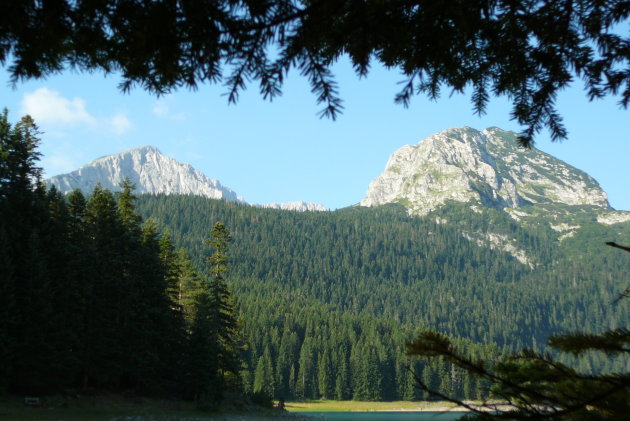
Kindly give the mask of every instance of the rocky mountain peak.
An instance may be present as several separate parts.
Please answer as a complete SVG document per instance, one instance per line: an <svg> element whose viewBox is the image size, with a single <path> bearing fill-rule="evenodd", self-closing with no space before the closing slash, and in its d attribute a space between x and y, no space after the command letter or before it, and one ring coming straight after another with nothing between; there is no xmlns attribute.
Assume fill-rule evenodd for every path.
<svg viewBox="0 0 630 421"><path fill-rule="evenodd" d="M91 192L98 182L103 187L113 191L119 191L121 181L127 177L135 184L137 193L197 195L217 199L246 203L244 199L236 194L233 190L223 185L218 181L210 178L187 163L182 163L162 154L157 147L148 145L135 148L119 153L99 158L70 173L58 175L46 180L49 185L53 185L60 191L66 193L72 191L77 188L87 193ZM326 207L312 202L296 201L297 202L273 203L258 206L285 210L302 211L325 211Z"/></svg>
<svg viewBox="0 0 630 421"><path fill-rule="evenodd" d="M271 203L258 206L266 208L296 211L302 212L307 211L325 211L327 210L323 205L311 202L299 201L291 201L293 202Z"/></svg>
<svg viewBox="0 0 630 421"><path fill-rule="evenodd" d="M559 203L569 205L590 205L605 209L610 209L606 195L595 180L583 172L535 148L523 149L517 145L517 134L494 127L481 131L467 127L450 129L433 135L413 146L407 145L396 151L390 158L383 173L372 182L361 205L372 206L388 203L400 203L413 214L423 215L438 208L448 201L466 202L500 209L514 208L543 203Z"/></svg>
<svg viewBox="0 0 630 421"><path fill-rule="evenodd" d="M136 185L136 192L141 193L166 194L179 194L200 195L215 199L224 199L230 201L245 202L233 190L222 185L219 181L211 179L188 164L182 163L164 155L155 146L143 146L119 153L99 158L81 167L75 171L50 178L46 182L62 192L68 192L78 188L86 192L91 192L96 184L100 183L103 187L115 191L120 190L119 184L126 176Z"/></svg>

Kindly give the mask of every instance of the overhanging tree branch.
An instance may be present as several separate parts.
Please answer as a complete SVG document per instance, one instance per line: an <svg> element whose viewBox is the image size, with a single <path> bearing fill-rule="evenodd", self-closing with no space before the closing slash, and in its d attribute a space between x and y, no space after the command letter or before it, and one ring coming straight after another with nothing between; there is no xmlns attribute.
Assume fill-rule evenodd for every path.
<svg viewBox="0 0 630 421"><path fill-rule="evenodd" d="M508 406L507 410L499 405L486 402L479 405L472 405L430 388L413 372L413 376L419 389L439 398L456 404L473 412L478 419L548 420L576 420L625 419L630 412L630 373L583 374L558 362L548 354L542 354L526 349L520 353L509 357L488 369L483 361L475 361L456 350L447 337L438 333L429 331L423 333L414 341L407 345L408 355L430 358L439 357L472 375L488 381L491 385L491 396ZM601 334L590 334L578 333L552 336L547 344L558 351L579 356L589 352L602 352L608 356L627 357L630 353L630 329L618 328ZM629 252L630 248L609 241L607 245Z"/></svg>
<svg viewBox="0 0 630 421"><path fill-rule="evenodd" d="M0 65L7 66L12 81L44 77L70 67L89 71L120 72L122 90L138 85L158 95L183 87L194 89L199 83L226 83L231 99L251 81L261 81L263 97L272 98L279 93L287 70L298 67L311 82L317 101L326 103L322 115L335 119L344 107L335 93L331 67L340 56L347 56L359 77L367 75L371 60L399 71L409 83L395 99L406 105L413 94L424 94L435 100L443 86L458 94L471 87L475 112L483 114L491 93L506 96L513 102L512 115L523 127L522 143L530 146L538 132L548 129L554 141L568 136L554 102L559 92L579 78L589 99L619 95L621 107L626 108L630 102L630 38L617 30L630 18L630 3L625 0L602 1L576 0L515 1L511 0L439 2L408 0L377 1L329 0L222 0L211 2L130 0L122 2L96 2L61 0L54 2L0 2ZM247 77L239 77L244 58L256 57L245 65Z"/></svg>

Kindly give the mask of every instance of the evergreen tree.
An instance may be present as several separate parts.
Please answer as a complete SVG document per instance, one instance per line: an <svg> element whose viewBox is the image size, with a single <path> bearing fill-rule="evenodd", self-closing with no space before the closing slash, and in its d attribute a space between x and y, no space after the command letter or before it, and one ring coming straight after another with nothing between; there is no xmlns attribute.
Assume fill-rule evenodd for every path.
<svg viewBox="0 0 630 421"><path fill-rule="evenodd" d="M330 349L326 347L318 359L318 384L319 396L324 399L330 399L334 396L333 391L334 384L332 367L330 359Z"/></svg>
<svg viewBox="0 0 630 421"><path fill-rule="evenodd" d="M275 397L276 393L275 382L273 373L271 353L268 347L265 348L263 355L259 357L254 376L253 391L255 393L263 393L268 397Z"/></svg>
<svg viewBox="0 0 630 421"><path fill-rule="evenodd" d="M125 244L124 231L119 219L117 206L113 194L97 184L87 203L85 220L90 252L90 271L86 280L90 284L86 299L86 320L83 368L83 387L101 387L107 385L119 387L122 380L126 358L125 351L127 345L125 336L121 336L122 323L132 321L129 317L126 297L130 290L125 278L124 264L127 260L120 255L122 251L121 246Z"/></svg>
<svg viewBox="0 0 630 421"><path fill-rule="evenodd" d="M1 327L0 350L3 354L3 370L9 378L0 379L0 385L4 383L14 390L40 392L46 389L47 366L41 357L41 351L49 351L48 336L55 328L50 300L43 298L52 295L52 287L47 271L45 256L39 242L43 238L40 230L47 222L45 198L41 184L41 169L36 165L40 155L37 151L39 130L33 120L28 115L12 126L8 120L8 112L6 108L0 116L0 217L4 244L3 271L0 275L0 288L4 294L0 300L0 304L8 306L0 312L0 323Z"/></svg>
<svg viewBox="0 0 630 421"><path fill-rule="evenodd" d="M189 361L188 372L190 389L197 400L205 400L211 405L216 406L221 402L227 379L234 381L240 374L241 362L239 354L239 326L236 314L236 305L226 281L225 277L229 268L228 245L231 239L226 227L218 221L211 230L211 239L207 240L207 244L213 247L214 251L207 259L209 269L210 279L203 280L199 292L195 294L195 309L189 344Z"/></svg>
<svg viewBox="0 0 630 421"><path fill-rule="evenodd" d="M298 362L298 370L296 380L296 384L295 393L298 398L305 399L313 399L317 398L317 389L315 381L315 373L314 368L317 367L315 354L312 342L312 338L308 337L303 341Z"/></svg>
<svg viewBox="0 0 630 421"><path fill-rule="evenodd" d="M349 389L349 381L348 366L347 362L345 358L343 358L335 381L335 398L338 400L348 400L351 396Z"/></svg>
<svg viewBox="0 0 630 421"><path fill-rule="evenodd" d="M298 339L295 332L285 329L282 336L275 367L276 394L278 398L285 398L292 395L290 379L291 375L290 371L293 363L298 360L297 348L298 350Z"/></svg>
<svg viewBox="0 0 630 421"><path fill-rule="evenodd" d="M121 221L128 230L129 233L138 233L142 222L142 217L135 212L135 203L137 199L133 192L137 186L127 177L119 184L122 190L118 197L117 205Z"/></svg>
<svg viewBox="0 0 630 421"><path fill-rule="evenodd" d="M203 293L204 287L207 283L197 272L193 267L190 259L185 249L182 248L177 251L176 256L177 274L175 290L173 292L176 296L177 300L176 302L183 312L184 322L187 330L190 330L196 317L196 312L198 299L198 295ZM164 247L169 247L165 243Z"/></svg>
<svg viewBox="0 0 630 421"><path fill-rule="evenodd" d="M165 280L167 295L169 299L174 306L174 311L183 312L182 298L183 294L180 278L182 273L182 268L179 263L177 254L170 236L168 232L164 232L160 237L159 242L159 256L165 271Z"/></svg>
<svg viewBox="0 0 630 421"><path fill-rule="evenodd" d="M403 399L407 401L414 401L419 400L420 397L418 388L417 388L415 383L415 379L412 372L416 372L414 365L410 365L412 368L409 370L403 370L406 372L406 376L403 376L404 382L404 391L402 395Z"/></svg>
<svg viewBox="0 0 630 421"><path fill-rule="evenodd" d="M227 378L236 378L241 367L237 352L240 340L235 302L225 281L228 233L219 226L215 232L217 251L211 260L214 279L203 282L184 252L176 253L169 237L161 235L152 219L145 223L137 211L133 185L128 179L121 182L122 192L115 195L98 185L87 199L78 189L65 197L53 188L47 189L41 182L41 170L37 165L38 128L30 117L24 117L15 125L10 125L6 109L0 117L0 393L53 393L68 388L79 387L114 391L132 390L142 394L193 397L204 395L216 401Z"/></svg>
<svg viewBox="0 0 630 421"><path fill-rule="evenodd" d="M514 354L492 366L465 353L443 334L427 330L408 345L408 354L432 359L439 358L442 363L457 367L470 374L491 384L491 398L510 405L507 410L494 403L470 404L453 397L455 392L452 388L438 391L416 375L416 383L423 390L432 395L458 404L472 411L475 419L541 420L546 419L574 421L593 420L618 420L627 419L630 412L630 372L617 372L596 374L581 372L560 362L549 354L542 354L530 349ZM630 352L630 329L621 327L598 334L575 333L551 336L548 346L564 353L569 353L577 357L602 353L608 356L621 358L627 363ZM630 252L630 248L610 242L607 244ZM618 299L628 298L625 290Z"/></svg>
<svg viewBox="0 0 630 421"><path fill-rule="evenodd" d="M218 221L211 231L211 237L206 243L214 248L214 252L208 257L209 272L211 276L210 285L211 315L211 329L210 334L217 346L216 351L216 356L218 363L219 371L217 387L222 390L227 375L233 379L239 376L242 363L239 354L239 326L237 312L237 304L227 283L225 277L229 268L228 245L232 239L226 227Z"/></svg>
<svg viewBox="0 0 630 421"><path fill-rule="evenodd" d="M218 351L217 338L211 334L215 328L213 314L213 302L211 298L209 288L205 287L195 296L195 310L186 352L186 397L215 406L219 404L223 394L220 389Z"/></svg>

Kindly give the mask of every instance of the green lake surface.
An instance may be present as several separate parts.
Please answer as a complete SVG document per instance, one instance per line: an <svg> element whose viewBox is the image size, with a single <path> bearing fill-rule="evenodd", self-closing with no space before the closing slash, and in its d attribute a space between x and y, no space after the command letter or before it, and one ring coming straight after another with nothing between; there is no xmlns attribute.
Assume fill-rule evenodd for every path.
<svg viewBox="0 0 630 421"><path fill-rule="evenodd" d="M305 415L319 418L326 421L453 421L458 420L466 414L462 412L301 412L300 415Z"/></svg>

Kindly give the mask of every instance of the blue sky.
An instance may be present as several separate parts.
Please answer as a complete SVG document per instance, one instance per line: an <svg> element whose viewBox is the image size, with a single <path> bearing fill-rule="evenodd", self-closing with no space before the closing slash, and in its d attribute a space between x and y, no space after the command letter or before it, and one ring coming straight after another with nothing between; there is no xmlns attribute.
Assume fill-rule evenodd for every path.
<svg viewBox="0 0 630 421"><path fill-rule="evenodd" d="M404 144L415 144L430 135L452 127L468 126L480 129L492 126L517 131L521 128L509 118L510 104L505 98L493 98L484 117L474 115L468 96L444 94L436 103L418 95L408 109L392 103L402 78L397 72L375 67L366 79L357 78L348 64L342 61L334 67L345 109L337 121L317 118L319 109L306 81L295 72L287 79L282 96L271 102L261 100L255 83L243 93L237 105L228 105L221 86L201 86L195 91L181 90L160 99L137 88L124 95L118 89L119 77L68 71L46 79L18 83L15 89L9 86L7 73L0 68L1 106L8 108L12 122L27 112L34 117L42 130L42 163L46 177L70 171L99 157L143 145L156 145L163 153L191 165L236 191L250 203L263 203L302 200L320 203L331 209L353 205L362 199L371 180L382 172L389 156ZM628 173L630 153L630 110L621 110L615 97L589 103L579 82L561 94L558 105L569 131L569 139L560 143L551 143L545 131L537 137L536 146L593 176L609 195L610 204L617 209L630 210L630 177Z"/></svg>

